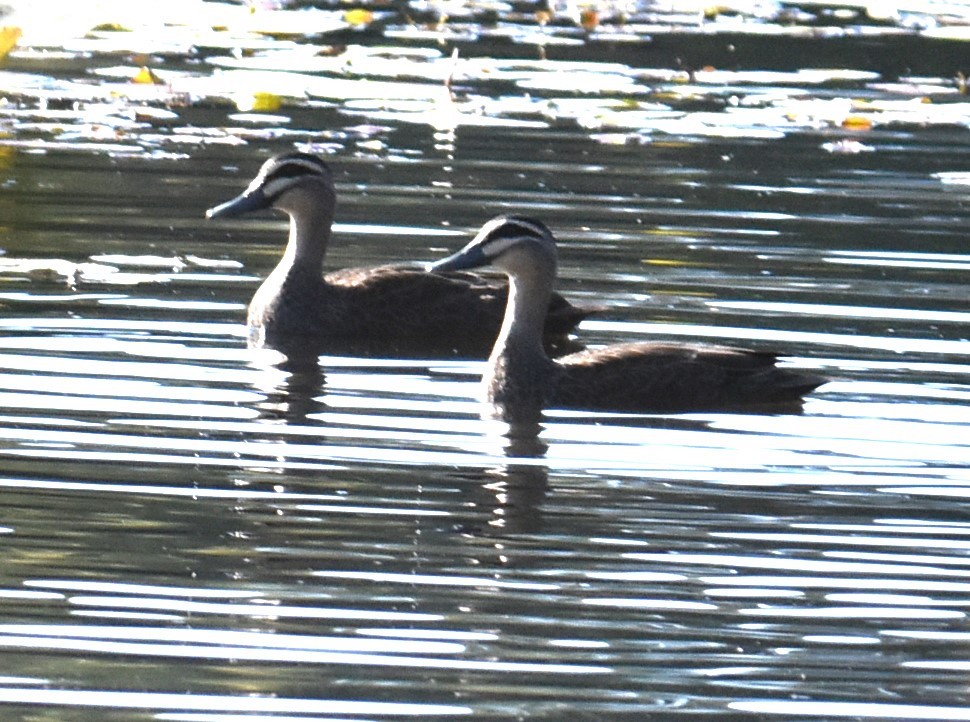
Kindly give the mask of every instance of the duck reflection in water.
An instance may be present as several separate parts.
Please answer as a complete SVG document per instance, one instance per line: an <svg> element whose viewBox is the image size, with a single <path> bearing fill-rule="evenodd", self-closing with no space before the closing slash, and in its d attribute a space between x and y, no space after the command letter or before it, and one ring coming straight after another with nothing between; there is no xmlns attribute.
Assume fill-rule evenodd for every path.
<svg viewBox="0 0 970 722"><path fill-rule="evenodd" d="M296 345L292 347L284 346L278 349L255 349L251 352L258 355L253 359L252 366L260 371L260 380L256 385L258 390L265 395L257 407L261 419L273 422L284 422L289 425L307 425L311 415L325 411L327 407L323 399L325 391L326 377L316 349Z"/></svg>
<svg viewBox="0 0 970 722"><path fill-rule="evenodd" d="M702 411L799 412L804 396L826 381L822 377L777 367L775 354L724 346L650 342L621 344L570 354L552 361L544 351L541 340L542 328L557 272L557 246L551 231L539 221L521 216L500 216L488 221L469 244L453 255L428 266L428 271L445 272L491 265L507 273L511 287L503 324L490 356L483 380L483 394L490 416L518 423L538 422L545 408L563 408L655 413Z"/></svg>
<svg viewBox="0 0 970 722"><path fill-rule="evenodd" d="M476 530L465 530L482 536L501 536L517 534L533 534L543 531L542 507L548 490L548 467L544 458L549 445L540 438L542 428L539 424L529 423L507 425L499 423L488 431L489 440L496 442L508 460L505 464L486 470L484 476L475 487L475 505L490 512L486 524Z"/></svg>
<svg viewBox="0 0 970 722"><path fill-rule="evenodd" d="M486 355L500 328L509 286L471 273L427 274L419 268L402 266L350 268L323 274L323 262L330 239L336 203L336 192L331 169L314 155L293 152L268 159L243 194L207 210L206 216L211 219L236 216L268 208L286 213L290 220L288 245L281 260L254 295L247 311L251 345L276 347L296 341L330 353L396 356ZM548 294L541 334L552 348L567 341L569 332L589 313L599 309L574 307L558 294Z"/></svg>

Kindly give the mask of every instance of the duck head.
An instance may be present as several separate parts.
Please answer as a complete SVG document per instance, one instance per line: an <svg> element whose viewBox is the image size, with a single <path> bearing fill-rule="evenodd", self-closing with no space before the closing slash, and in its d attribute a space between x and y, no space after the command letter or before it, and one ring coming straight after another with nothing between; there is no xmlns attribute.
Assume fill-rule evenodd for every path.
<svg viewBox="0 0 970 722"><path fill-rule="evenodd" d="M493 266L513 276L543 272L554 277L557 263L556 242L550 230L540 221L523 216L505 215L493 218L484 225L472 241L456 253L427 266L426 271L443 272L472 269L487 266Z"/></svg>
<svg viewBox="0 0 970 722"><path fill-rule="evenodd" d="M232 217L268 208L273 208L287 213L292 216L309 215L313 212L323 212L332 217L335 204L335 194L332 172L325 162L310 154L296 152L272 157L263 164L258 174L243 193L232 199L207 210L206 217L210 219Z"/></svg>

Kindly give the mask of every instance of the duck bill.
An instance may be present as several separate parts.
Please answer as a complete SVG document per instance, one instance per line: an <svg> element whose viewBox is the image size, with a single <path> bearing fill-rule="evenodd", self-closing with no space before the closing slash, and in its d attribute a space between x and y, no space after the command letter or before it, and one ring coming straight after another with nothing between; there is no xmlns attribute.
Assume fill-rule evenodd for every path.
<svg viewBox="0 0 970 722"><path fill-rule="evenodd" d="M213 219L237 216L268 207L268 203L264 194L259 188L240 195L235 198L208 209L205 214L207 219Z"/></svg>
<svg viewBox="0 0 970 722"><path fill-rule="evenodd" d="M482 251L481 248L466 248L452 255L433 263L427 265L425 270L439 273L477 268L488 264L489 260Z"/></svg>

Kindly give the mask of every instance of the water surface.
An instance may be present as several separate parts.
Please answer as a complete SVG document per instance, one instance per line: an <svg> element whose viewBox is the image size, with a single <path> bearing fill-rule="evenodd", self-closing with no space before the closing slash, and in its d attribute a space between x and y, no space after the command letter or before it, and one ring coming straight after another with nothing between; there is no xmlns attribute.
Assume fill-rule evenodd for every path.
<svg viewBox="0 0 970 722"><path fill-rule="evenodd" d="M797 86L801 122L793 119L791 76L648 84L673 105L657 109L631 88L637 107L608 91L585 98L498 81L482 95L496 104L442 124L440 111L350 99L285 102L278 117L254 121L226 103L146 101L160 116L120 128L132 99L82 102L51 126L55 104L19 87L17 108L7 108L0 197L0 543L0 702L4 719L99 720L645 719L967 719L967 619L970 585L967 228L967 135L962 96L940 105L863 67L860 75ZM217 223L203 220L203 210L243 189L265 157L297 146L325 155L337 174L340 204L329 266L434 260L459 247L489 216L514 210L544 219L561 239L561 290L574 301L604 303L610 310L584 323L578 337L592 345L653 338L731 343L781 351L787 364L827 374L834 380L810 396L801 415L616 415L551 411L537 433L508 439L502 426L480 420L475 398L480 359L323 355L318 365L286 363L274 352L245 347L245 304L279 257L286 223L271 214ZM102 91L90 71L118 64L118 55L94 52L44 80ZM875 121L864 127L822 121L838 101ZM7 72L39 72L27 52L7 58ZM647 75L595 68L603 82ZM932 87L954 89L943 76L923 80ZM246 52L241 60L268 63L268 54ZM763 114L739 115L747 97ZM192 72L218 79L212 64ZM327 71L304 73L322 86Z"/></svg>

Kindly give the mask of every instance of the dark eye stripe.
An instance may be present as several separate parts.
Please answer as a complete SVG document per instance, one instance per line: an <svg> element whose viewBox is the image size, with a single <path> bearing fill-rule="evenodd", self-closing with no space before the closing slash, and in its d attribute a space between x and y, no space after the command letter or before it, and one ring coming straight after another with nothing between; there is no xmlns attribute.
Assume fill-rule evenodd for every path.
<svg viewBox="0 0 970 722"><path fill-rule="evenodd" d="M544 237L550 235L548 228L539 221L519 216L509 216L491 221L497 225L486 234L490 241L495 241L526 236L533 236Z"/></svg>
<svg viewBox="0 0 970 722"><path fill-rule="evenodd" d="M302 178L319 178L329 181L331 177L330 169L324 162L314 156L302 153L295 153L273 158L266 162L258 175L249 186L249 193L259 189L270 199L275 199Z"/></svg>
<svg viewBox="0 0 970 722"><path fill-rule="evenodd" d="M322 176L329 175L329 168L321 161L312 156L304 155L291 155L275 159L274 165L266 169L265 181L281 178L291 178L312 175Z"/></svg>
<svg viewBox="0 0 970 722"><path fill-rule="evenodd" d="M501 216L492 219L485 224L475 239L469 244L479 246L484 254L492 259L501 255L510 248L522 243L530 242L550 242L554 244L554 240L550 231L544 224L536 220L521 216Z"/></svg>

